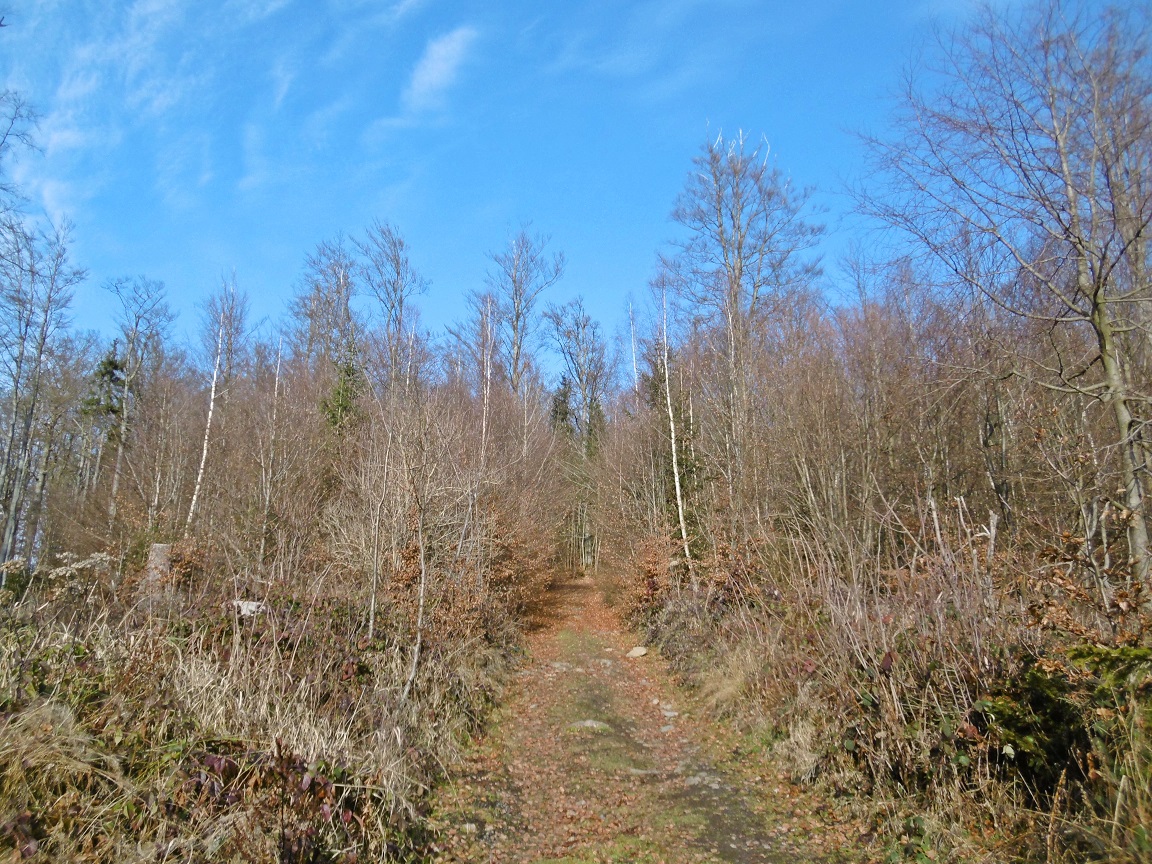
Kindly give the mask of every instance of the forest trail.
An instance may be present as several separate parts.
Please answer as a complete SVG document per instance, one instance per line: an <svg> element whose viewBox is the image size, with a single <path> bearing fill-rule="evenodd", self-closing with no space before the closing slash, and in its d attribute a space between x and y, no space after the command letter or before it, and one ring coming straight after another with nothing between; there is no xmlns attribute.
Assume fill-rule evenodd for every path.
<svg viewBox="0 0 1152 864"><path fill-rule="evenodd" d="M744 739L703 717L673 683L663 661L653 652L635 659L626 655L636 643L589 579L573 579L553 587L550 607L529 635L529 656L486 735L437 795L431 824L436 834L428 859L437 862L630 862L648 864L684 862L781 862L846 860L838 851L852 844L853 830L824 824L832 816L786 780L771 773L761 756L747 753Z"/></svg>

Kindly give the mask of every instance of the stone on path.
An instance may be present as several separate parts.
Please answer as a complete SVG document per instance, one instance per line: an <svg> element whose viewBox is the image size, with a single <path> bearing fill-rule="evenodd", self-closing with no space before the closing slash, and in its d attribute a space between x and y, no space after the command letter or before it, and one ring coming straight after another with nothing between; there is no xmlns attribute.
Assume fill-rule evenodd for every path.
<svg viewBox="0 0 1152 864"><path fill-rule="evenodd" d="M611 731L611 726L605 722L593 719L588 719L579 721L570 724L568 728L573 729L588 729L596 731Z"/></svg>
<svg viewBox="0 0 1152 864"><path fill-rule="evenodd" d="M629 651L626 656L630 658L637 658L645 656L648 652L648 648L641 646L636 646Z"/></svg>

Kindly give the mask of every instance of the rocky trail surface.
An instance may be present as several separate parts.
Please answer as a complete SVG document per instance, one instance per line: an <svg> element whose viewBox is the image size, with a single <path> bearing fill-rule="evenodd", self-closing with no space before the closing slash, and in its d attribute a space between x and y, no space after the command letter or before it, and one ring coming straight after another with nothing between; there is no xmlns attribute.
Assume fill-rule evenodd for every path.
<svg viewBox="0 0 1152 864"><path fill-rule="evenodd" d="M435 836L427 855L434 862L668 862L829 862L854 860L859 830L770 770L762 754L750 752L747 741L698 713L653 651L638 657L627 656L636 643L589 580L576 579L554 586L552 606L529 637L529 657L488 733L437 796L432 820Z"/></svg>

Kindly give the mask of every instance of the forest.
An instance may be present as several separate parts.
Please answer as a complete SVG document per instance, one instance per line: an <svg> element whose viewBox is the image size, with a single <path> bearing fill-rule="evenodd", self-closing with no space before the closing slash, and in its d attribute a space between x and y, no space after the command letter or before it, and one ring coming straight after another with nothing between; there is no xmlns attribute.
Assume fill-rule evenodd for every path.
<svg viewBox="0 0 1152 864"><path fill-rule="evenodd" d="M435 334L420 325L421 276L400 227L383 219L303 251L296 294L280 322L256 326L241 284L225 279L205 302L196 339L177 340L164 284L136 275L102 286L117 305L115 333L75 327L69 304L86 277L67 226L36 216L5 169L14 153L36 145L35 112L16 91L0 94L0 855L44 861L417 861L427 847L427 797L484 727L522 660L525 622L559 573L589 573L616 610L722 721L756 731L768 759L796 781L864 807L883 840L874 860L1140 862L1152 856L1152 546L1149 537L1152 371L1152 59L1147 8L1035 2L986 11L939 42L929 68L900 94L889 128L867 138L869 180L850 190L863 229L841 261L819 260L823 215L756 135L726 131L685 157L685 186L670 208L677 239L663 248L624 338L611 339L580 301L552 302L566 259L549 237L527 224L490 256L458 324Z"/></svg>

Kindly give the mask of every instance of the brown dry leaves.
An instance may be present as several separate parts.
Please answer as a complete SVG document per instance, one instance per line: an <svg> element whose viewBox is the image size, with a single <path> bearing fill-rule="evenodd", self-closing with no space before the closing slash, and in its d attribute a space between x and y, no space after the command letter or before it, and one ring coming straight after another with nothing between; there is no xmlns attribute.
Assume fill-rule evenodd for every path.
<svg viewBox="0 0 1152 864"><path fill-rule="evenodd" d="M432 821L437 836L427 851L438 862L602 861L607 862L759 862L842 859L859 840L860 827L834 818L832 809L781 778L758 756L744 755L737 734L705 718L673 684L659 657L626 658L635 642L589 582L570 581L554 589L555 606L529 638L531 655L491 732L438 795Z"/></svg>

